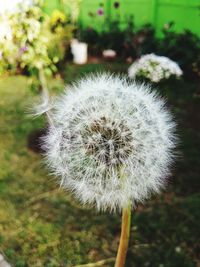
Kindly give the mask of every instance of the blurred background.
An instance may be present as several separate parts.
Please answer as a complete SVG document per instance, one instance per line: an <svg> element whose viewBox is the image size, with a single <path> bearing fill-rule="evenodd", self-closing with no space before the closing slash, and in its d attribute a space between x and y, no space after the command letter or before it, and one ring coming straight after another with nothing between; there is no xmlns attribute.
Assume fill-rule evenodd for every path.
<svg viewBox="0 0 200 267"><path fill-rule="evenodd" d="M173 113L178 125L178 133L180 137L179 151L180 157L174 165L174 170L167 189L162 195L151 198L145 205L139 205L133 213L130 243L126 267L200 267L199 250L199 215L200 203L199 184L200 162L200 0L47 0L43 1L25 0L0 0L0 266L30 267L51 267L72 266L115 257L119 240L121 219L119 214L98 213L89 207L83 207L68 193L59 188L55 177L49 175L42 162L42 151L39 138L46 133L47 125L44 117L34 119L27 115L29 109L39 98L44 89L48 89L50 95L56 95L71 83L86 74L93 72L106 71L125 74L129 80L134 79L151 83L153 88L167 99L167 104ZM103 266L110 267L115 264L111 262Z"/></svg>

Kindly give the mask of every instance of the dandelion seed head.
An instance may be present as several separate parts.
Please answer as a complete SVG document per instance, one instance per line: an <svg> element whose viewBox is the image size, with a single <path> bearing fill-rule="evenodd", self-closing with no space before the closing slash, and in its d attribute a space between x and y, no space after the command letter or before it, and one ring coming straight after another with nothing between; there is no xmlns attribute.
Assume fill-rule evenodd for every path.
<svg viewBox="0 0 200 267"><path fill-rule="evenodd" d="M120 210L131 202L133 206L138 202L142 202L153 193L158 193L165 184L173 158L173 151L176 141L174 133L175 125L172 120L170 113L166 110L164 103L148 86L134 83L128 84L123 78L103 74L83 79L64 92L53 104L53 115L54 127L50 127L45 140L46 159L49 166L56 175L60 177L63 187L72 191L83 204L87 203L95 205L97 209L108 210Z"/></svg>

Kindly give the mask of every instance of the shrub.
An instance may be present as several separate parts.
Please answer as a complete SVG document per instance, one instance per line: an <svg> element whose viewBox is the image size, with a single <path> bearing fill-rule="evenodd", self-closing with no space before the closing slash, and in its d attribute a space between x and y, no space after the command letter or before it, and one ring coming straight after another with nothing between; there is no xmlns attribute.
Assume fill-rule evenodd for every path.
<svg viewBox="0 0 200 267"><path fill-rule="evenodd" d="M104 28L108 29L101 32L99 32L92 27L84 28L79 27L79 32L75 35L82 41L88 43L89 47L89 52L94 55L98 55L102 54L102 50L109 49L115 50L119 58L124 59L130 58L135 59L139 57L143 54L150 53L157 48L157 43L155 35L155 32L153 28L149 23L145 25L136 31L135 28L132 17L130 17L124 29L120 27L120 21L107 22L108 26Z"/></svg>
<svg viewBox="0 0 200 267"><path fill-rule="evenodd" d="M195 75L200 72L197 55L200 55L200 38L195 34L188 30L183 31L185 32L179 33L175 33L173 30L173 23L171 23L168 27L163 30L164 36L160 41L159 44L158 53L160 54L168 57L179 63L180 66L187 75L195 74Z"/></svg>
<svg viewBox="0 0 200 267"><path fill-rule="evenodd" d="M34 77L38 75L38 72L41 68L47 75L51 75L56 72L58 63L64 58L66 49L72 34L73 26L67 18L66 15L59 11L55 11L51 17L43 13L40 3L36 3L31 6L20 5L18 12L4 14L1 19L5 23L9 33L2 35L0 41L1 60L0 65L0 69L1 73L6 72L22 73Z"/></svg>

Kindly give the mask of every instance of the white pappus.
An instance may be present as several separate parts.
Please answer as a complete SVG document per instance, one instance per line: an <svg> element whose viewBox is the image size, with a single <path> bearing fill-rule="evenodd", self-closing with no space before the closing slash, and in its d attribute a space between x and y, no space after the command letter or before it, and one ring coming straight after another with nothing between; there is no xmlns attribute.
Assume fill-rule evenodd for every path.
<svg viewBox="0 0 200 267"><path fill-rule="evenodd" d="M83 204L87 203L95 205L97 209L106 210L121 210L130 203L134 206L138 202L142 202L153 193L158 193L165 184L173 158L173 151L176 141L174 133L175 125L170 114L165 107L164 101L157 96L147 85L132 83L127 83L125 79L115 76L104 74L87 77L74 84L55 100L51 110L53 125L49 127L49 131L44 140L47 162L54 174L60 177L61 185L72 192Z"/></svg>

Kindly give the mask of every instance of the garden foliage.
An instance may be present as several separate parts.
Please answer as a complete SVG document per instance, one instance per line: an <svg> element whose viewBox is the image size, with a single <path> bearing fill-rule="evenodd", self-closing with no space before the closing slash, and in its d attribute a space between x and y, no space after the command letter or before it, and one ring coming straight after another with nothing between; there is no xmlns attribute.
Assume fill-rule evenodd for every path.
<svg viewBox="0 0 200 267"><path fill-rule="evenodd" d="M116 51L117 55L120 60L129 60L133 61L142 55L152 53L168 57L178 63L183 70L184 74L188 74L188 76L196 77L200 77L200 59L198 55L200 55L200 38L195 34L187 30L181 33L174 32L173 27L173 23L170 23L163 28L163 33L162 38L157 36L152 25L147 24L138 29L134 26L133 19L130 17L126 26L122 29L120 26L119 21L109 22L108 30L98 31L91 27L87 28L79 28L79 32L78 37L83 41L87 42L89 46L89 52L94 55L101 55L104 49L112 49Z"/></svg>
<svg viewBox="0 0 200 267"><path fill-rule="evenodd" d="M65 56L65 52L68 46L71 36L73 28L65 14L60 11L55 10L50 17L43 12L40 3L36 3L30 6L20 5L18 12L5 14L0 18L0 22L4 25L5 33L1 34L0 39L0 55L1 59L0 64L0 74L7 72L10 73L24 73L33 76L37 76L40 69L43 69L47 75L51 75L57 71L58 62L62 61Z"/></svg>

